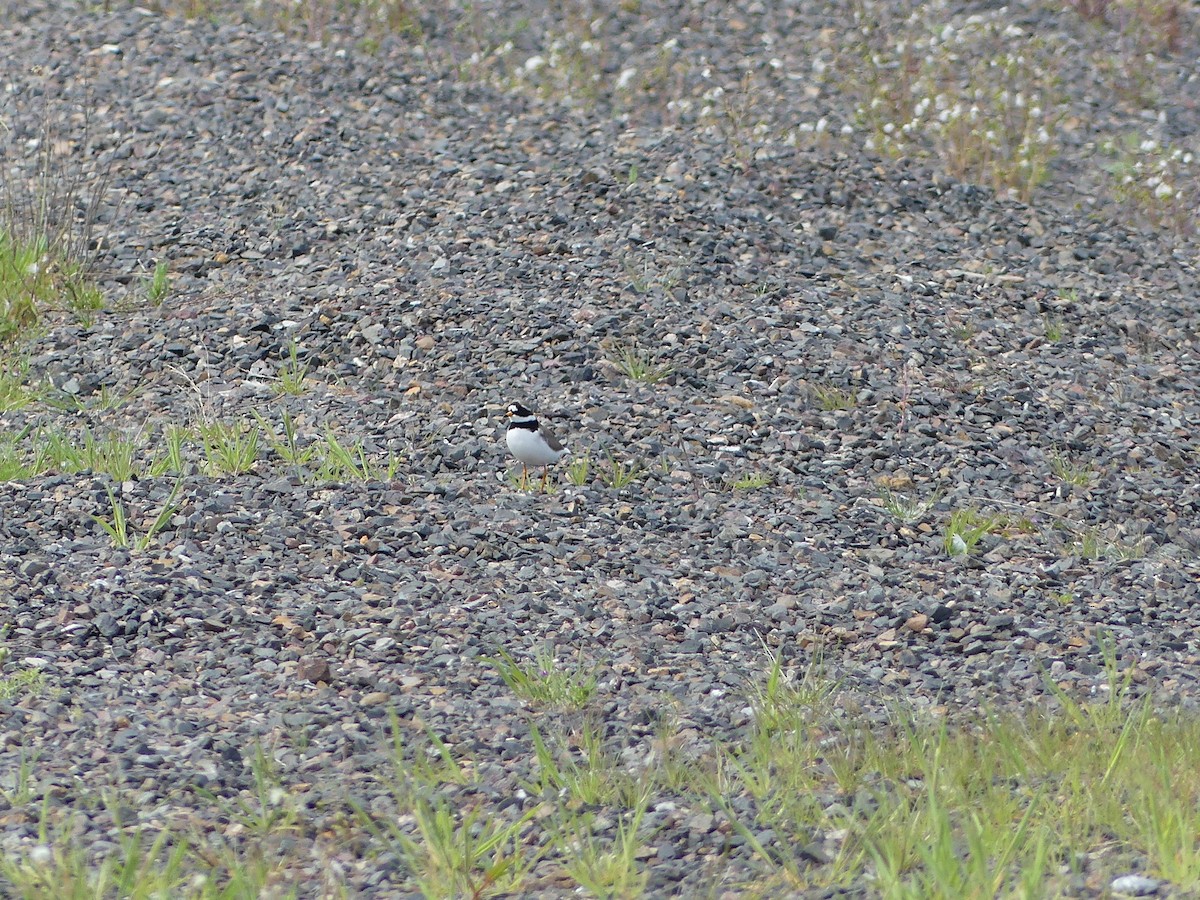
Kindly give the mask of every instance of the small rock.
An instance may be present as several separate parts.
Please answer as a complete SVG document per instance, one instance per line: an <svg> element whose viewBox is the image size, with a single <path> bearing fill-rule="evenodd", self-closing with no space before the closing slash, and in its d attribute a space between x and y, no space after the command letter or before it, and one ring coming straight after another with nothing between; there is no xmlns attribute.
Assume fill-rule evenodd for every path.
<svg viewBox="0 0 1200 900"><path fill-rule="evenodd" d="M940 604L935 607L930 616L932 621L939 624L949 620L954 614L953 610L944 604Z"/></svg>
<svg viewBox="0 0 1200 900"><path fill-rule="evenodd" d="M332 679L331 670L327 660L313 657L302 657L297 664L297 674L299 678L315 683L320 682L330 683Z"/></svg>
<svg viewBox="0 0 1200 900"><path fill-rule="evenodd" d="M1132 874L1116 877L1110 884L1112 892L1132 896L1149 896L1157 893L1161 882L1145 876Z"/></svg>
<svg viewBox="0 0 1200 900"><path fill-rule="evenodd" d="M929 618L926 614L915 614L907 619L904 627L914 633L920 633L927 627Z"/></svg>

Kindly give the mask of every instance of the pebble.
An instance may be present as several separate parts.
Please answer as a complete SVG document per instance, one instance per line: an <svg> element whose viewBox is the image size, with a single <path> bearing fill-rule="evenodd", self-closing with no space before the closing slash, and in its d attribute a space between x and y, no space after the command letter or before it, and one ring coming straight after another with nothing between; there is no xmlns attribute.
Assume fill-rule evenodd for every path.
<svg viewBox="0 0 1200 900"><path fill-rule="evenodd" d="M1161 884L1158 880L1137 874L1128 874L1113 879L1110 886L1114 893L1129 896L1150 896L1158 893Z"/></svg>

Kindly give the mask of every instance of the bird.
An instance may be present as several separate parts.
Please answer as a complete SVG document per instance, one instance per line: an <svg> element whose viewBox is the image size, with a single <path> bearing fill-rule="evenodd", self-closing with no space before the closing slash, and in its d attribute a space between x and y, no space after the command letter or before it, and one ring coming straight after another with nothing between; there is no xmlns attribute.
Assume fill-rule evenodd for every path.
<svg viewBox="0 0 1200 900"><path fill-rule="evenodd" d="M526 487L528 466L543 466L542 492L546 490L549 465L557 462L569 452L546 426L540 424L535 415L520 402L513 402L508 405L506 412L509 422L506 434L507 446L514 457L521 463L523 468L522 489Z"/></svg>

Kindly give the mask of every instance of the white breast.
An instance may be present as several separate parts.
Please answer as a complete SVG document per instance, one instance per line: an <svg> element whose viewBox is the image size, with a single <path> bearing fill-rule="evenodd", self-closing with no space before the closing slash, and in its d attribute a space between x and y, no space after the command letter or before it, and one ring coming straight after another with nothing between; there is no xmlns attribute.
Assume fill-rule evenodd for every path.
<svg viewBox="0 0 1200 900"><path fill-rule="evenodd" d="M537 432L522 428L509 428L506 433L506 439L508 447L513 456L526 465L535 466L546 466L558 461L568 451L564 450L555 451L548 446Z"/></svg>

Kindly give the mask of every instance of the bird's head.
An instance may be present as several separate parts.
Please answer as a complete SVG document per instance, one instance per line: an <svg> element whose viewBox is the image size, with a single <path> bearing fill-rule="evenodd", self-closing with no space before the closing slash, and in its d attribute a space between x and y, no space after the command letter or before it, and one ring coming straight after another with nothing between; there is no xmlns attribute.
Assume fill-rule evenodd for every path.
<svg viewBox="0 0 1200 900"><path fill-rule="evenodd" d="M506 416L510 418L515 417L527 417L533 414L524 406L520 403L514 402L509 404L506 410Z"/></svg>

